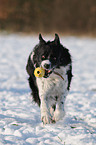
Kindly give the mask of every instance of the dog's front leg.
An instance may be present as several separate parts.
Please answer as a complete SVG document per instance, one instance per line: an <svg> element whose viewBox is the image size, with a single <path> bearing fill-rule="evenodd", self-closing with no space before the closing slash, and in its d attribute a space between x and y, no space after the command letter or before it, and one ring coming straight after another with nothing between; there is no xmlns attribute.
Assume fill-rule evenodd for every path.
<svg viewBox="0 0 96 145"><path fill-rule="evenodd" d="M65 113L64 107L65 99L64 95L61 95L63 96L59 97L56 105L56 109L54 113L53 120L57 121L62 119L64 117Z"/></svg>
<svg viewBox="0 0 96 145"><path fill-rule="evenodd" d="M46 97L45 96L41 96L41 107L40 105L41 111L41 119L44 124L48 124L52 122L51 116L49 110L48 102L46 101Z"/></svg>

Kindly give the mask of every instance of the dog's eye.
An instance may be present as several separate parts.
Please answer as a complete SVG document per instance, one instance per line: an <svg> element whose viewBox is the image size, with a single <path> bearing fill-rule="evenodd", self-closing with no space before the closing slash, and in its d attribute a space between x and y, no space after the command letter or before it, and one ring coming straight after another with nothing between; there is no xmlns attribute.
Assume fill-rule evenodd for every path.
<svg viewBox="0 0 96 145"><path fill-rule="evenodd" d="M56 60L56 57L52 58L55 60Z"/></svg>
<svg viewBox="0 0 96 145"><path fill-rule="evenodd" d="M45 58L44 54L43 56L42 54L42 60L46 59Z"/></svg>

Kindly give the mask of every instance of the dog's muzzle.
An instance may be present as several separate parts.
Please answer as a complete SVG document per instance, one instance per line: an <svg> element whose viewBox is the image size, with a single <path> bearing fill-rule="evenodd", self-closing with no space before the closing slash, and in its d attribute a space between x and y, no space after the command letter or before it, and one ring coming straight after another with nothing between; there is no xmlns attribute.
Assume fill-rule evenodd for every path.
<svg viewBox="0 0 96 145"><path fill-rule="evenodd" d="M45 78L49 77L52 72L51 70L46 70L45 68L45 73L44 78Z"/></svg>
<svg viewBox="0 0 96 145"><path fill-rule="evenodd" d="M44 60L43 62L42 60L41 67L43 67L45 69L45 73L44 78L50 77L48 76L52 73L51 62L48 60Z"/></svg>

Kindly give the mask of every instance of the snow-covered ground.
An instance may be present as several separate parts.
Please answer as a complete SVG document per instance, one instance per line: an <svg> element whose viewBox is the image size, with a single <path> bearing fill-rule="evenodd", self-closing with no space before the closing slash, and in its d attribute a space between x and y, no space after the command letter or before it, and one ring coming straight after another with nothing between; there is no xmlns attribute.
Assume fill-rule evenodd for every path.
<svg viewBox="0 0 96 145"><path fill-rule="evenodd" d="M27 80L28 76L25 69L27 61L28 56L31 50L33 49L34 45L38 43L38 36L26 36L16 35L11 34L9 35L0 35L0 145L49 145L96 145L96 39L89 38L67 37L62 37L61 41L63 45L69 48L73 58L73 71L74 77L72 83L70 92L67 97L65 106L66 112L65 118L55 124L46 125L44 126L41 121L40 116L40 110L38 106L32 102L30 91ZM53 37L48 36L44 38L47 40L49 39L52 40Z"/></svg>

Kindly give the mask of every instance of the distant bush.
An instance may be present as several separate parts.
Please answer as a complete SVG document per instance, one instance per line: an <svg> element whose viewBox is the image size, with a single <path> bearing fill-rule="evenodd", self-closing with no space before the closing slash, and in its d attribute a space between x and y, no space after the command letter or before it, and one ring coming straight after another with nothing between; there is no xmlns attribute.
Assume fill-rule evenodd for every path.
<svg viewBox="0 0 96 145"><path fill-rule="evenodd" d="M63 32L63 33L66 32L86 33L87 32L96 33L96 0L6 0L0 0L0 29L2 30L6 29L6 30L30 32L39 32L37 31L45 32L45 33L49 32L49 33L54 31Z"/></svg>

